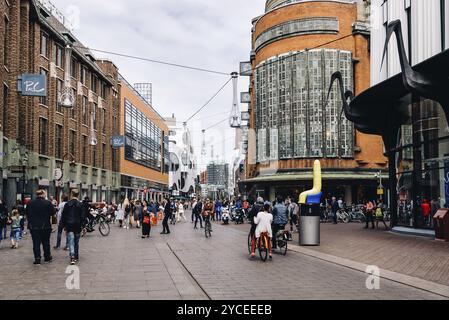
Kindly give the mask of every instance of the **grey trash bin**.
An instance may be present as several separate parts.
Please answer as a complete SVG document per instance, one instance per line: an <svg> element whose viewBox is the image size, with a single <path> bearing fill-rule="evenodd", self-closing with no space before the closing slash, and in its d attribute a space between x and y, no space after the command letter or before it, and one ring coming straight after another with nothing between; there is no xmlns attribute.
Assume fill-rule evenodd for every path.
<svg viewBox="0 0 449 320"><path fill-rule="evenodd" d="M320 246L320 204L306 204L301 206L300 227L300 246Z"/></svg>

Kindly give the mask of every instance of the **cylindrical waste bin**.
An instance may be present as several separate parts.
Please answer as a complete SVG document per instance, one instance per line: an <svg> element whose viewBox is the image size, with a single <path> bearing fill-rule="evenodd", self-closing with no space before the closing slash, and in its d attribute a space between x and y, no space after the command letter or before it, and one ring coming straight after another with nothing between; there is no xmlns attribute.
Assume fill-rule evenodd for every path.
<svg viewBox="0 0 449 320"><path fill-rule="evenodd" d="M300 208L301 209L300 224L300 246L320 246L320 204L302 204Z"/></svg>

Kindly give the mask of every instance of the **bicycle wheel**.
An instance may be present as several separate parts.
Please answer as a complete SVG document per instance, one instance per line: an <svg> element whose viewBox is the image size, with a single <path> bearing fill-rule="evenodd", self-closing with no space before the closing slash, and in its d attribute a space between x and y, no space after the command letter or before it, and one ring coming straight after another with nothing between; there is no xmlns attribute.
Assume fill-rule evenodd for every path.
<svg viewBox="0 0 449 320"><path fill-rule="evenodd" d="M284 240L278 240L277 244L280 250L280 253L285 256L287 254L288 246L288 242Z"/></svg>
<svg viewBox="0 0 449 320"><path fill-rule="evenodd" d="M100 221L99 228L100 234L105 237L109 235L110 231L110 228L109 224L103 221Z"/></svg>
<svg viewBox="0 0 449 320"><path fill-rule="evenodd" d="M350 220L349 216L346 212L342 212L341 214L341 218L344 223L346 224L350 222Z"/></svg>
<svg viewBox="0 0 449 320"><path fill-rule="evenodd" d="M206 238L209 238L211 236L210 227L210 222L206 222L205 227L205 234Z"/></svg>
<svg viewBox="0 0 449 320"><path fill-rule="evenodd" d="M263 262L266 262L268 258L268 241L269 241L266 236L261 236L259 240L259 244L258 248L260 257Z"/></svg>

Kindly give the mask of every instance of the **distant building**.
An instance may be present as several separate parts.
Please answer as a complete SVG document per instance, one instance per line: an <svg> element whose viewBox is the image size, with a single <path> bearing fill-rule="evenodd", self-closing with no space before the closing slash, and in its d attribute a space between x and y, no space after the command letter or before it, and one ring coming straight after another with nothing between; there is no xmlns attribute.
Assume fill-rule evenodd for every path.
<svg viewBox="0 0 449 320"><path fill-rule="evenodd" d="M229 183L229 164L218 164L212 163L207 166L207 184L213 186L227 190Z"/></svg>

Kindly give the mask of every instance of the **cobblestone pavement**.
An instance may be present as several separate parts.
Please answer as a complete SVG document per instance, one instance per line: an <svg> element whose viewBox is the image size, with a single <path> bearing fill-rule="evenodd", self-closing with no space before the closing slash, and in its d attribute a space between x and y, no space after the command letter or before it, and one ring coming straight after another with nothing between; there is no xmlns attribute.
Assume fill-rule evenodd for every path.
<svg viewBox="0 0 449 320"><path fill-rule="evenodd" d="M275 256L273 262L249 261L247 251L247 227L223 226L214 223L213 239L206 239L202 230L194 231L191 222L186 222L172 227L172 235L160 235L160 226L152 229L152 239L140 239L140 229L124 230L114 226L109 237L103 238L96 232L81 240L80 266L81 290L69 291L65 285L67 276L65 272L68 265L67 251L53 251L54 263L33 267L31 242L28 234L18 250L9 249L8 243L2 242L0 246L0 264L3 270L0 274L0 299L123 299L127 300L168 299L224 299L228 300L255 299L440 299L440 296L386 280L381 280L381 290L367 290L365 286L367 275L350 269L292 252L285 256ZM56 241L53 233L52 242Z"/></svg>

